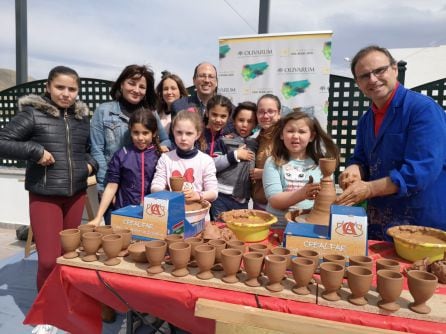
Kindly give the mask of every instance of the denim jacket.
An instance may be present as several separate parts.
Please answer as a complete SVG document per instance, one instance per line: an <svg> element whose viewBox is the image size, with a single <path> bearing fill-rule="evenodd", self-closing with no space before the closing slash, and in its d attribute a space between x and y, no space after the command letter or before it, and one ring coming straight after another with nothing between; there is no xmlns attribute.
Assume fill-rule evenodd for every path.
<svg viewBox="0 0 446 334"><path fill-rule="evenodd" d="M128 124L129 118L121 112L119 103L116 101L101 103L93 114L90 125L91 151L91 155L99 163L99 169L97 173L97 185L98 191L103 191L106 185L105 178L107 170L107 166L111 159L114 153L124 146L131 144L130 134L128 128ZM160 121L158 114L155 112L154 114L157 120L158 132L161 144L170 147L170 142L166 133Z"/></svg>

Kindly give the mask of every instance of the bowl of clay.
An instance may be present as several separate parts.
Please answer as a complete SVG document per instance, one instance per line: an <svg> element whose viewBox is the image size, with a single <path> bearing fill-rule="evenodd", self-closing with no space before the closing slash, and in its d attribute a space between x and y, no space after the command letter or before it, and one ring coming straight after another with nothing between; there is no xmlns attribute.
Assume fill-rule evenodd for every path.
<svg viewBox="0 0 446 334"><path fill-rule="evenodd" d="M128 250L130 258L135 262L140 263L144 263L148 262L145 252L145 246L146 242L142 241L140 241L129 245Z"/></svg>
<svg viewBox="0 0 446 334"><path fill-rule="evenodd" d="M444 254L446 250L446 232L441 230L428 227L409 225L401 225L392 227L387 230L387 234L393 238L396 252L401 258L414 262L414 261L423 259L427 257L432 262L443 259Z"/></svg>
<svg viewBox="0 0 446 334"><path fill-rule="evenodd" d="M246 242L256 242L264 240L268 237L270 226L278 221L274 215L264 211L251 209L240 209L238 210L233 210L222 213L220 217L226 224L229 229L233 231L238 240Z"/></svg>

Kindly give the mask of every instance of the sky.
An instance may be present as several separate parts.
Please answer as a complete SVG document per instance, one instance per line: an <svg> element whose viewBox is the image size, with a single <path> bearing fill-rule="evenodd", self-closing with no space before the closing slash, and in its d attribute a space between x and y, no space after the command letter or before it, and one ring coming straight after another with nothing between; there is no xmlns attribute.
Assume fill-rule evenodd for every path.
<svg viewBox="0 0 446 334"><path fill-rule="evenodd" d="M27 4L28 14L28 74L35 79L45 79L51 67L61 64L75 68L81 76L110 80L114 80L126 65L135 63L149 65L155 73L157 82L163 69L178 74L187 85L191 85L194 66L200 62L208 61L218 66L218 39L221 37L258 34L258 22L259 0L187 0L28 0ZM376 44L389 48L424 48L446 44L446 2L441 0L270 0L269 33L282 33L333 30L332 48L332 73L344 75L349 72L349 63L344 58L350 58L361 48L370 44ZM15 69L15 0L0 0L0 68ZM405 59L409 68L411 59Z"/></svg>

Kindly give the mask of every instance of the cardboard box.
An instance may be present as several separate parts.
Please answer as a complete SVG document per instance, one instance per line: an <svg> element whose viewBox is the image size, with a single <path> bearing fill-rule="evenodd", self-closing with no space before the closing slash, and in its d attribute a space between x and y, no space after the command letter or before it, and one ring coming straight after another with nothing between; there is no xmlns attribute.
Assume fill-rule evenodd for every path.
<svg viewBox="0 0 446 334"><path fill-rule="evenodd" d="M367 216L364 208L333 205L331 207L330 222L329 226L320 225L296 222L289 222L285 230L284 237L284 246L290 250L295 256L298 249L309 249L318 251L320 255L331 254L340 254L347 257L355 255L367 255L368 248L367 245Z"/></svg>
<svg viewBox="0 0 446 334"><path fill-rule="evenodd" d="M132 230L133 237L137 239L147 240L152 239L163 239L169 234L183 234L185 238L192 237L204 230L205 216L194 214L186 214L185 209L184 195L182 193L163 191L145 196L143 206L136 206L132 205L116 210L112 212L111 222L112 226L119 228L127 228Z"/></svg>

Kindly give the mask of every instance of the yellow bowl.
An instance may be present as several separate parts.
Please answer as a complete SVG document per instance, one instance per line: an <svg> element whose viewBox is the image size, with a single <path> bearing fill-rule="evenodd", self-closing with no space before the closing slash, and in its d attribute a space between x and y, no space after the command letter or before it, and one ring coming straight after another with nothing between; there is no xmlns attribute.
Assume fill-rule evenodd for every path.
<svg viewBox="0 0 446 334"><path fill-rule="evenodd" d="M239 241L240 240L246 242L256 242L264 240L268 237L270 226L278 221L276 217L270 213L259 210L249 209L241 209L239 210L232 210L221 214L221 219L226 223L227 227L233 231Z"/></svg>
<svg viewBox="0 0 446 334"><path fill-rule="evenodd" d="M443 259L444 254L446 251L446 232L441 230L427 227L410 225L393 226L387 230L387 234L393 238L396 251L397 254L404 259L414 262L414 261L423 259L427 257L432 262Z"/></svg>

